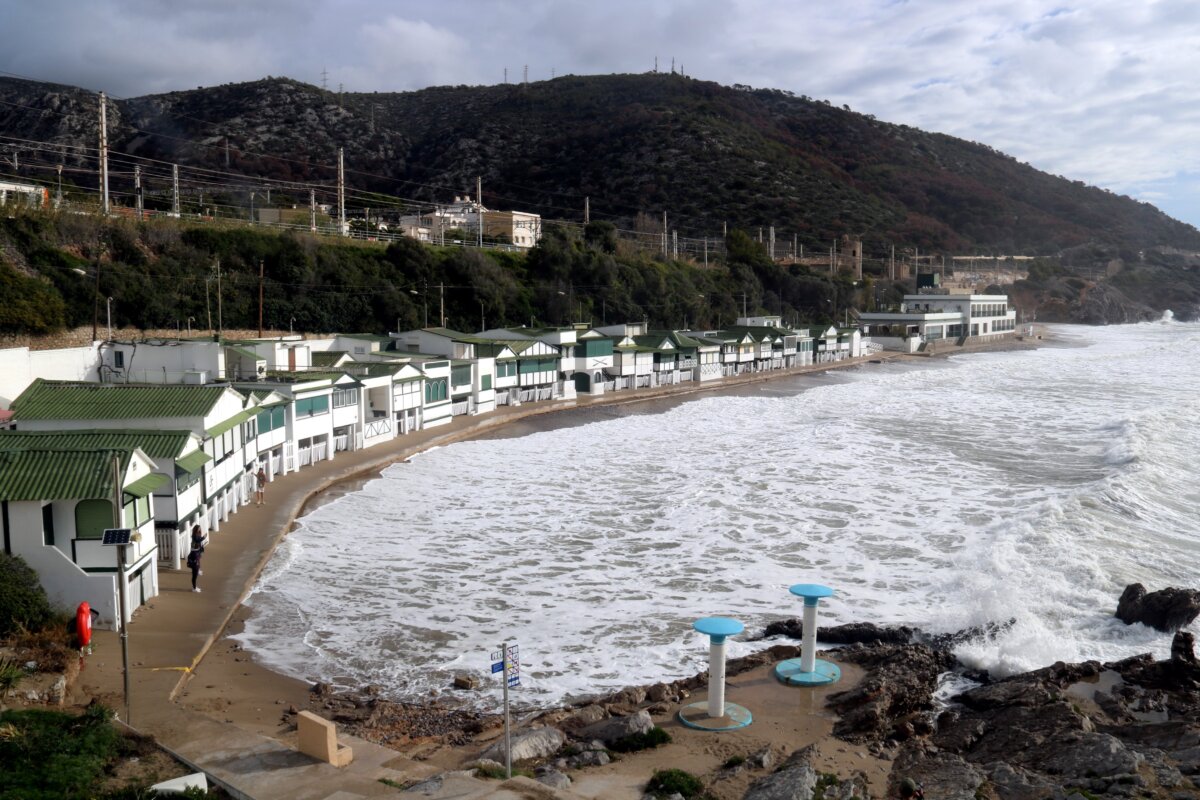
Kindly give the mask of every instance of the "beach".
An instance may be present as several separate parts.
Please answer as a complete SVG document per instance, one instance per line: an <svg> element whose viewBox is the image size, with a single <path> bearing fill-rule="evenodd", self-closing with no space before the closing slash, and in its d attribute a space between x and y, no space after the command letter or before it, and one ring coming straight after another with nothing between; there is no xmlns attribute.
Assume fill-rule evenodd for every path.
<svg viewBox="0 0 1200 800"><path fill-rule="evenodd" d="M416 433L370 450L339 454L338 458L286 476L269 485L264 507L245 506L221 526L206 555L200 595L189 593L186 573L161 572L162 594L138 614L130 628L133 725L153 733L171 747L187 744L196 715L291 744L295 730L285 711L306 708L312 698L309 684L262 667L230 637L240 631L249 611L242 603L277 545L301 515L338 496L355 490L389 464L403 461L428 448L473 438L505 438L579 424L604 416L661 413L698 395L755 393L764 382L789 377L802 383L835 381L837 369L872 369L876 364L914 358L885 355L834 364L757 374L685 390L645 391L577 401L507 409L479 418L457 418L452 425ZM609 780L642 786L653 763L720 763L737 738L722 737L717 744L707 735L685 732L671 748L635 755L608 767L589 770L589 775L612 774ZM78 688L80 696L100 697L115 708L122 708L119 645L112 632L102 632ZM402 749L414 758L408 770L423 773L456 768L476 756L494 728L466 746L449 746L431 740L410 742ZM791 728L779 728L779 751L795 749L798 737L820 739L828 729L828 714L816 700L802 715L803 735ZM779 689L769 677L757 676L740 687L731 682L731 695L741 690L756 707L776 708ZM825 744L832 766L858 770L869 756L833 739ZM772 725L755 724L738 748L771 740ZM452 689L427 697L433 708L455 702ZM602 785L591 797L618 797ZM670 712L656 721L665 726L674 725ZM1036 344L1011 342L1000 347L1030 347ZM849 671L841 689L855 679ZM781 716L794 720L795 709Z"/></svg>

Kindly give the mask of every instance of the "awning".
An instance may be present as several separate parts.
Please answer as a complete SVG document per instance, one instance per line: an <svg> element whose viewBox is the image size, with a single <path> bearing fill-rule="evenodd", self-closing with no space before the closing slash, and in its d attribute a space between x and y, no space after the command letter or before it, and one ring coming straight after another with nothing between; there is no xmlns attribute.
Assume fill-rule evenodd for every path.
<svg viewBox="0 0 1200 800"><path fill-rule="evenodd" d="M230 430L239 424L257 416L259 410L256 408L239 412L228 419L207 430L206 435L212 439Z"/></svg>
<svg viewBox="0 0 1200 800"><path fill-rule="evenodd" d="M168 477L157 473L152 473L137 480L123 488L123 493L139 497L145 497L149 495L157 488L168 482Z"/></svg>
<svg viewBox="0 0 1200 800"><path fill-rule="evenodd" d="M212 460L208 454L201 450L196 450L181 457L175 460L177 471L181 470L188 473L193 473L197 472L202 468L204 464Z"/></svg>

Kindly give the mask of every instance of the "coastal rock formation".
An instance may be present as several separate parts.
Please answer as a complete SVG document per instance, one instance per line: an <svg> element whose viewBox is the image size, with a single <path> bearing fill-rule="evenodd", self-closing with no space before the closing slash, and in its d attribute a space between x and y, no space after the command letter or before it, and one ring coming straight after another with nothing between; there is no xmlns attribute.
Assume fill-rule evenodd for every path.
<svg viewBox="0 0 1200 800"><path fill-rule="evenodd" d="M543 727L527 730L511 737L511 761L516 762L549 757L558 752L565 742L565 734L554 728ZM504 762L506 751L503 739L485 750L480 758Z"/></svg>
<svg viewBox="0 0 1200 800"><path fill-rule="evenodd" d="M915 735L902 743L893 763L892 784L908 776L924 784L926 797L1005 800L1066 799L1076 790L1082 798L1101 795L1173 798L1200 797L1200 666L1194 653L1194 636L1180 631L1172 642L1172 658L1156 663L1148 654L1113 663L1058 664L974 688L955 697L956 705L940 714L931 736ZM885 661L894 675L899 666L891 659Z"/></svg>
<svg viewBox="0 0 1200 800"><path fill-rule="evenodd" d="M645 710L640 710L627 716L613 717L600 721L576 731L573 735L585 740L598 740L607 744L634 734L648 732L654 725L649 713Z"/></svg>
<svg viewBox="0 0 1200 800"><path fill-rule="evenodd" d="M795 752L773 773L754 782L743 797L743 800L811 800L818 795L825 800L848 800L869 796L864 779L859 774L844 779L820 774L814 766L815 747L810 745Z"/></svg>
<svg viewBox="0 0 1200 800"><path fill-rule="evenodd" d="M957 662L953 655L921 644L902 645L855 645L835 651L838 660L856 663L868 672L855 688L829 695L828 704L842 715L834 726L834 735L855 743L880 742L890 738L904 739L929 723L920 716L932 713L932 699L939 675L953 667Z"/></svg>
<svg viewBox="0 0 1200 800"><path fill-rule="evenodd" d="M891 626L885 627L870 623L857 622L834 626L824 626L819 629L818 638L822 643L842 645L847 644L874 644L878 643L897 644L905 644L912 640L917 630L906 626ZM769 623L765 629L762 638L769 638L780 635L799 640L803 638L803 623L798 617Z"/></svg>
<svg viewBox="0 0 1200 800"><path fill-rule="evenodd" d="M1115 616L1127 624L1140 622L1163 632L1177 631L1189 624L1200 614L1200 591L1171 587L1149 594L1141 583L1127 585L1120 598Z"/></svg>

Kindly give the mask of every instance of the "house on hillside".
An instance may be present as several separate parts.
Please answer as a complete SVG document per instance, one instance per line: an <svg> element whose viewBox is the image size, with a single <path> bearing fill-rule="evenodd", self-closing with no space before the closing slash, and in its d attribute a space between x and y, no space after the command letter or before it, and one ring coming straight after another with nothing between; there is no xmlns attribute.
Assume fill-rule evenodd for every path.
<svg viewBox="0 0 1200 800"><path fill-rule="evenodd" d="M82 435L76 443L61 438L58 446L36 446L27 441L9 440L14 449L0 449L0 525L5 553L21 556L35 570L53 605L67 612L85 600L98 612L100 627L113 628L129 621L135 609L159 594L153 494L169 480L157 471L153 460L139 449L92 449L96 438ZM128 526L134 533L122 567L118 566L118 548L101 544L104 529ZM119 580L126 585L126 607L119 611Z"/></svg>

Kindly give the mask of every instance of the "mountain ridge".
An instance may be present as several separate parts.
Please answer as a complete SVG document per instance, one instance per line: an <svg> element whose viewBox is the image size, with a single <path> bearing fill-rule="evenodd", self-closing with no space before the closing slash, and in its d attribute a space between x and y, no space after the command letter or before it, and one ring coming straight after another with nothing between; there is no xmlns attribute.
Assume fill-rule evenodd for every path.
<svg viewBox="0 0 1200 800"><path fill-rule="evenodd" d="M1126 254L1161 246L1200 251L1200 231L1139 201L1042 172L988 146L889 122L779 90L729 87L672 74L565 76L532 84L438 87L399 93L332 93L292 79L276 78L109 101L110 148L116 153L224 171L266 179L330 183L338 145L346 148L347 182L356 188L431 203L474 190L475 176L482 176L485 204L531 210L553 218L581 218L583 197L590 197L593 217L643 225L668 211L668 225L691 235L718 235L725 225L750 229L770 226L814 249L844 235L863 239L870 252L894 245L941 251L1045 255L1092 242L1118 248ZM95 95L80 89L0 78L0 135L65 147L95 147Z"/></svg>

